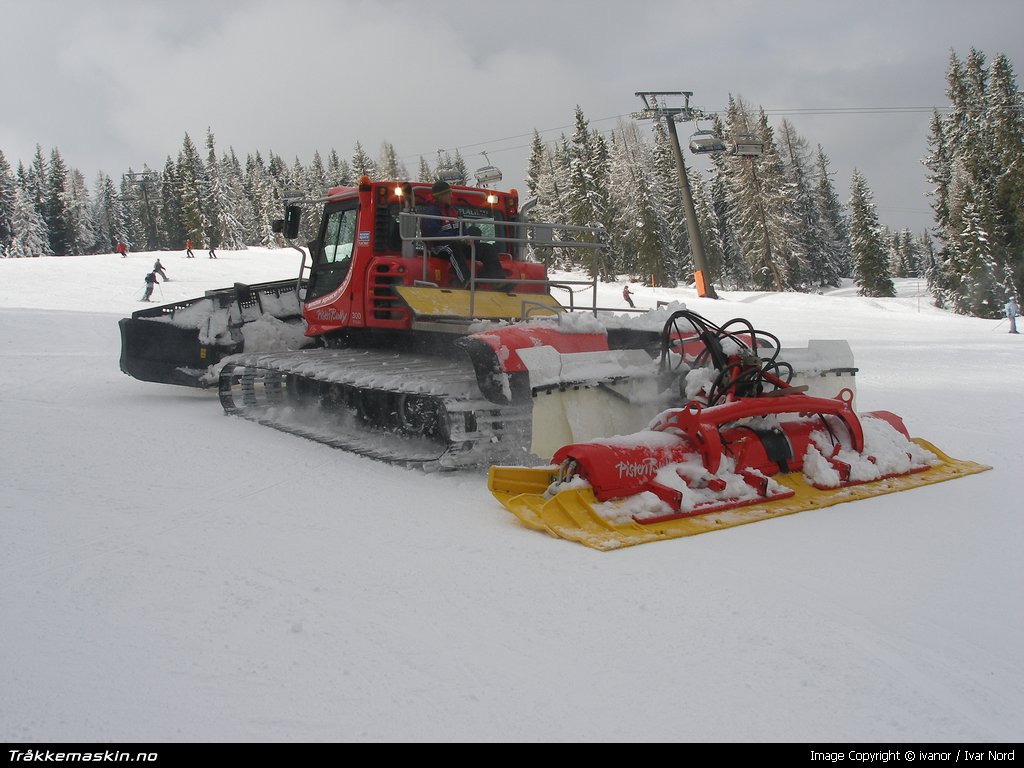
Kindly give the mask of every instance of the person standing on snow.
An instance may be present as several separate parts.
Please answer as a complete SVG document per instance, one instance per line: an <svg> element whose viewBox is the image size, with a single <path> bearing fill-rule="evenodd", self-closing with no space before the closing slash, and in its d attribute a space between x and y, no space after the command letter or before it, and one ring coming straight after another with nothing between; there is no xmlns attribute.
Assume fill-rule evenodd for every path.
<svg viewBox="0 0 1024 768"><path fill-rule="evenodd" d="M145 278L146 287L144 296L141 301L149 302L152 294L154 285L159 284L159 282L156 277L156 271L147 274Z"/></svg>
<svg viewBox="0 0 1024 768"><path fill-rule="evenodd" d="M155 263L153 269L154 274L158 273L164 278L164 282L165 281L169 280L160 261L158 257Z"/></svg>
<svg viewBox="0 0 1024 768"><path fill-rule="evenodd" d="M622 295L624 300L628 303L630 308L636 308L631 298L633 294L630 291L628 283L623 289Z"/></svg>
<svg viewBox="0 0 1024 768"><path fill-rule="evenodd" d="M1004 309L1006 317L1009 319L1010 327L1009 333L1014 334L1019 334L1016 325L1016 318L1020 313L1020 308L1012 296L1005 306Z"/></svg>
<svg viewBox="0 0 1024 768"><path fill-rule="evenodd" d="M212 259L216 259L217 257L214 250L214 246L213 248L212 244L209 250L209 258Z"/></svg>
<svg viewBox="0 0 1024 768"><path fill-rule="evenodd" d="M190 239L186 239L185 246L187 254L186 258L195 258L192 250L192 243Z"/></svg>
<svg viewBox="0 0 1024 768"><path fill-rule="evenodd" d="M120 254L122 258L127 258L127 246L123 243L119 242L116 246L116 252Z"/></svg>

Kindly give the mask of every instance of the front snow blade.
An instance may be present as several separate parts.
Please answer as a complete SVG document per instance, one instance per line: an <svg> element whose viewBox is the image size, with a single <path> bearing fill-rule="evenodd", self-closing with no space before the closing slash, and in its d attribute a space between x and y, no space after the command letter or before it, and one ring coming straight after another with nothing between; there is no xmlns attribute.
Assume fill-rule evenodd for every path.
<svg viewBox="0 0 1024 768"><path fill-rule="evenodd" d="M487 487L499 501L528 527L599 550L611 550L638 544L699 534L804 511L906 490L982 472L992 468L973 462L954 459L923 439L915 438L914 442L934 454L941 462L922 471L834 489L819 489L807 483L801 472L774 475L772 479L791 492L771 500L743 506L720 507L705 513L641 523L630 514L637 506L638 498L599 502L588 485L570 483L550 495L549 490L558 479L558 468L491 467Z"/></svg>

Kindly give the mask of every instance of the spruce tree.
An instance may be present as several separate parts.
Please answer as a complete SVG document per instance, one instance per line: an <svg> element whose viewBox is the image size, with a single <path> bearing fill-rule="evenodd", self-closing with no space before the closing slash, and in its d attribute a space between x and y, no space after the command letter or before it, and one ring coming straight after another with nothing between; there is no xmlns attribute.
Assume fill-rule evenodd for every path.
<svg viewBox="0 0 1024 768"><path fill-rule="evenodd" d="M317 199L323 196L328 188L327 175L319 152L315 150L313 158L306 172L307 183L306 192L311 199ZM308 242L316 237L320 228L322 206L308 206L301 220L303 239Z"/></svg>
<svg viewBox="0 0 1024 768"><path fill-rule="evenodd" d="M459 150L456 148L454 156L452 159L453 165L453 169L460 179L465 183L469 182L470 175L466 163Z"/></svg>
<svg viewBox="0 0 1024 768"><path fill-rule="evenodd" d="M796 287L803 256L797 251L792 238L794 223L791 211L792 202L785 187L781 166L773 135L762 109L757 134L764 146L761 157L733 158L729 164L730 182L737 237L756 289L781 291ZM730 97L728 113L728 129L733 136L746 132L751 119L749 111L741 99Z"/></svg>
<svg viewBox="0 0 1024 768"><path fill-rule="evenodd" d="M364 175L370 178L371 181L379 179L379 172L376 165L365 151L359 141L357 141L355 147L351 160L351 169L356 181Z"/></svg>
<svg viewBox="0 0 1024 768"><path fill-rule="evenodd" d="M652 279L659 285L674 285L674 276L668 274L664 249L665 237L657 209L652 176L652 151L650 146L640 135L634 123L628 127L620 126L617 152L613 154L613 177L621 182L612 187L616 191L614 207L621 214L617 227L623 231L623 256L621 265L617 271L625 271L644 280Z"/></svg>
<svg viewBox="0 0 1024 768"><path fill-rule="evenodd" d="M181 202L182 222L186 238L193 242L194 247L211 247L216 244L210 241L211 231L211 222L204 209L204 201L207 197L207 188L205 166L192 140L186 133L179 153L176 170L181 189Z"/></svg>
<svg viewBox="0 0 1024 768"><path fill-rule="evenodd" d="M794 283L803 287L837 285L837 280L826 260L828 255L827 239L829 235L821 217L809 144L785 118L780 125L779 146L785 183L788 187L794 224L791 237L794 244L793 266L796 274Z"/></svg>
<svg viewBox="0 0 1024 768"><path fill-rule="evenodd" d="M991 210L990 206L979 203L979 198L984 198L986 191L977 189L965 164L958 162L954 166L950 190L950 222L946 246L946 258L942 266L944 271L948 305L960 313L988 317L996 316L1000 305L1001 290L998 284L999 270L993 253L991 232L986 228L985 211Z"/></svg>
<svg viewBox="0 0 1024 768"><path fill-rule="evenodd" d="M546 161L546 148L537 129L534 129L533 137L531 143L531 149L527 164L526 181L528 196L534 198L539 197L539 192L543 178L546 173L545 165Z"/></svg>
<svg viewBox="0 0 1024 768"><path fill-rule="evenodd" d="M887 227L883 227L883 232L882 239L887 245L888 251L887 256L889 264L889 273L891 277L898 278L907 278L907 273L902 251L900 237L899 233L890 231Z"/></svg>
<svg viewBox="0 0 1024 768"><path fill-rule="evenodd" d="M327 173L325 168L319 151L315 151L311 162L307 170L307 175L308 185L307 190L310 196L314 198L319 198L324 194L328 186L327 177Z"/></svg>
<svg viewBox="0 0 1024 768"><path fill-rule="evenodd" d="M551 175L551 183L554 195L547 217L549 221L568 224L572 223L572 210L571 159L572 155L568 138L562 133L551 151L549 158ZM581 263L580 254L571 248L562 248L557 249L552 261L555 266L571 270ZM555 238L567 242L573 239L571 234L564 232L555 232Z"/></svg>
<svg viewBox="0 0 1024 768"><path fill-rule="evenodd" d="M351 186L352 182L351 175L351 171L348 163L339 157L336 150L332 149L329 156L326 172L327 182L327 186L331 187L336 186Z"/></svg>
<svg viewBox="0 0 1024 768"><path fill-rule="evenodd" d="M419 156L419 164L417 176L417 180L423 182L433 181L434 175L430 168L428 161L423 156Z"/></svg>
<svg viewBox="0 0 1024 768"><path fill-rule="evenodd" d="M24 170L19 162L19 180L36 210L43 218L44 222L48 221L45 208L47 196L47 181L49 173L49 166L43 154L41 146L37 144L35 153L28 169ZM49 234L47 230L47 237L49 242Z"/></svg>
<svg viewBox="0 0 1024 768"><path fill-rule="evenodd" d="M919 248L912 234L908 228L904 228L899 234L899 243L898 247L901 260L901 268L905 277L919 277L922 273Z"/></svg>
<svg viewBox="0 0 1024 768"><path fill-rule="evenodd" d="M44 219L37 209L30 189L20 183L16 188L12 223L13 236L7 252L8 256L14 258L40 257L49 254L49 239Z"/></svg>
<svg viewBox="0 0 1024 768"><path fill-rule="evenodd" d="M1005 55L998 55L992 62L988 81L986 121L990 139L993 175L992 188L994 243L994 256L1001 273L1000 281L1007 297L1024 295L1024 99L1015 82L1012 66Z"/></svg>
<svg viewBox="0 0 1024 768"><path fill-rule="evenodd" d="M293 186L289 170L283 159L271 150L268 154L267 171L270 180L275 189L279 192Z"/></svg>
<svg viewBox="0 0 1024 768"><path fill-rule="evenodd" d="M205 143L207 151L205 164L201 175L202 181L200 185L200 206L207 221L205 229L206 242L209 248L231 247L224 242L225 234L225 220L228 205L217 159L214 134L208 126Z"/></svg>
<svg viewBox="0 0 1024 768"><path fill-rule="evenodd" d="M137 189L129 180L135 177L133 169L129 168L127 173L122 175L119 187L119 196L122 203L126 224L126 234L120 241L132 250L145 241L144 227L142 211L142 201Z"/></svg>
<svg viewBox="0 0 1024 768"><path fill-rule="evenodd" d="M245 183L252 208L251 217L253 229L247 242L264 247L276 247L277 239L270 223L281 216L280 191L258 151L255 156L247 157Z"/></svg>
<svg viewBox="0 0 1024 768"><path fill-rule="evenodd" d="M849 227L854 269L854 276L860 287L859 294L863 296L880 297L890 297L895 295L895 289L889 275L886 243L883 240L882 229L878 221L872 195L863 176L858 170L854 169L851 182L850 212Z"/></svg>
<svg viewBox="0 0 1024 768"><path fill-rule="evenodd" d="M168 155L160 180L160 201L159 206L161 226L160 230L163 234L162 247L169 250L176 250L183 249L189 236L186 230L183 216L182 187L175 162Z"/></svg>
<svg viewBox="0 0 1024 768"><path fill-rule="evenodd" d="M241 178L236 178L234 168L227 154L218 162L213 134L208 128L207 139L207 157L205 169L206 185L206 197L203 208L208 211L210 240L212 246L236 250L246 248L242 209L246 203L242 191Z"/></svg>
<svg viewBox="0 0 1024 768"><path fill-rule="evenodd" d="M81 172L73 168L68 175L66 198L66 216L68 240L67 247L70 254L79 255L90 253L95 243L96 237L93 226L91 201L87 184L85 179Z"/></svg>
<svg viewBox="0 0 1024 768"><path fill-rule="evenodd" d="M720 281L724 288L746 290L752 286L752 279L747 265L742 255L735 226L735 211L729 184L729 164L731 159L723 154L717 154L712 157L713 178L710 193L710 198L716 231L721 250L722 271ZM715 115L712 120L714 133L722 137L726 132L724 124L719 116Z"/></svg>
<svg viewBox="0 0 1024 768"><path fill-rule="evenodd" d="M251 236L254 226L252 218L252 207L245 183L245 174L240 161L232 146L229 151L221 157L221 178L225 186L230 204L231 215L236 221L236 229L233 237L236 242L241 244L237 247L244 248L251 243Z"/></svg>
<svg viewBox="0 0 1024 768"><path fill-rule="evenodd" d="M949 222L949 191L952 163L952 155L943 120L938 111L934 110L931 120L928 142L930 152L923 162L928 169L927 181L933 186L929 194L932 198L931 205L933 211L937 232L943 232Z"/></svg>
<svg viewBox="0 0 1024 768"><path fill-rule="evenodd" d="M8 256L14 233L13 223L16 198L16 181L11 167L0 149L0 258Z"/></svg>
<svg viewBox="0 0 1024 768"><path fill-rule="evenodd" d="M387 180L400 181L408 178L408 171L398 156L394 146L389 142L384 141L381 147L379 167L382 179Z"/></svg>
<svg viewBox="0 0 1024 768"><path fill-rule="evenodd" d="M534 221L550 223L568 223L568 218L564 211L559 184L559 169L557 169L553 149L542 142L539 134L535 129L527 173L527 192L530 197L536 198L537 203L530 217ZM535 249L534 257L550 266L562 266L562 256L549 247Z"/></svg>
<svg viewBox="0 0 1024 768"><path fill-rule="evenodd" d="M138 230L132 235L137 247L143 250L150 251L161 249L166 239L160 213L160 190L159 175L144 165L142 173L135 174L130 170L124 177L128 190L135 199L130 206L138 220Z"/></svg>
<svg viewBox="0 0 1024 768"><path fill-rule="evenodd" d="M600 135L593 134L581 108L576 105L575 128L569 147L570 186L571 192L570 223L577 226L605 226L606 230L609 216L608 161L607 147ZM596 274L602 279L611 279L610 266L603 257L599 262L585 265L592 276ZM587 237L581 233L576 239L582 241ZM614 255L608 255L608 260L614 260Z"/></svg>
<svg viewBox="0 0 1024 768"><path fill-rule="evenodd" d="M816 262L820 284L839 287L841 278L850 277L852 266L847 222L841 201L835 191L829 168L830 161L819 143L816 158L816 195L821 231L819 243L824 250Z"/></svg>
<svg viewBox="0 0 1024 768"><path fill-rule="evenodd" d="M984 53L972 48L963 62L952 52L946 78L950 107L946 117L933 116L929 139L930 152L925 161L933 187L931 204L936 214L935 234L939 242L935 268L929 271L929 281L938 302L962 312L990 315L992 302L1020 292L1024 275L1024 127L1021 99L1008 58L999 54L987 68ZM969 243L968 236L984 237L984 243ZM977 281L992 281L988 286Z"/></svg>
<svg viewBox="0 0 1024 768"><path fill-rule="evenodd" d="M929 291L935 299L937 306L943 306L940 302L936 279L939 271L937 255L935 245L928 232L924 231L917 236L916 243L920 273L925 279Z"/></svg>
<svg viewBox="0 0 1024 768"><path fill-rule="evenodd" d="M20 197L16 201L16 213L13 226L14 232L15 249L20 256L37 256L50 253L49 233L44 214L45 183L47 167L41 148L38 144L32 163L27 170L19 161L16 177L16 182ZM31 206L31 214L23 209L25 205ZM44 245L39 246L37 241L41 237Z"/></svg>
<svg viewBox="0 0 1024 768"><path fill-rule="evenodd" d="M70 235L67 217L67 192L68 170L59 151L55 148L51 152L47 175L45 181L45 198L42 212L47 225L51 253L59 256L68 255Z"/></svg>

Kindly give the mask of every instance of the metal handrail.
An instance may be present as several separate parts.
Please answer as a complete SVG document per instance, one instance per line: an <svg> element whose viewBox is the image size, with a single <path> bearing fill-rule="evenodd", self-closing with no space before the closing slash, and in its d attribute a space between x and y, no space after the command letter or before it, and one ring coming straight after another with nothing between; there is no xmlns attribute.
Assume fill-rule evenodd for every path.
<svg viewBox="0 0 1024 768"><path fill-rule="evenodd" d="M500 278L476 278L476 244L485 240L489 242L552 248L585 249L593 252L593 278L589 281L516 280L516 284L540 284L549 288L570 285L590 285L592 295L591 307L586 309L596 316L598 311L597 302L598 260L606 244L603 227L557 224L545 222L521 222L493 219L494 227L503 226L515 230L524 229L541 230L552 234L552 239L543 238L539 245L537 238L499 236L496 230L494 238L486 238L482 235L472 235L464 231L470 226L478 226L483 219L463 217L448 217L401 210L399 214L399 234L403 243L422 244L423 280L427 281L427 260L430 255L430 243L442 243L457 240L468 242L470 249L470 300L469 315L473 315L475 308L476 285L507 282ZM420 224L423 220L440 220L458 223L458 232L449 236L423 237ZM565 233L587 233L593 240L555 240L553 236L556 230ZM569 290L569 312L576 311L573 292Z"/></svg>

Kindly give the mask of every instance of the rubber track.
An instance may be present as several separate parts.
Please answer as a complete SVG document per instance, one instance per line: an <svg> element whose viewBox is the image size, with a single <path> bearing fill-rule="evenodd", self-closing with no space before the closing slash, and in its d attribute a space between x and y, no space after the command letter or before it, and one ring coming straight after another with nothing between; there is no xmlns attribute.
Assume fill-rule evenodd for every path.
<svg viewBox="0 0 1024 768"><path fill-rule="evenodd" d="M335 447L383 461L426 468L457 468L513 460L526 460L531 416L530 406L501 406L481 398L474 371L468 361L376 350L350 349L320 349L244 356L226 364L220 375L219 397L225 412ZM433 402L446 419L446 445L434 439L403 434L374 425L361 424L354 415L339 425L317 415L310 424L309 413L321 409L315 387L326 382L348 392L358 390L420 396ZM297 377L313 389L313 398L288 392L288 385ZM298 397L305 417L299 424L290 413Z"/></svg>

